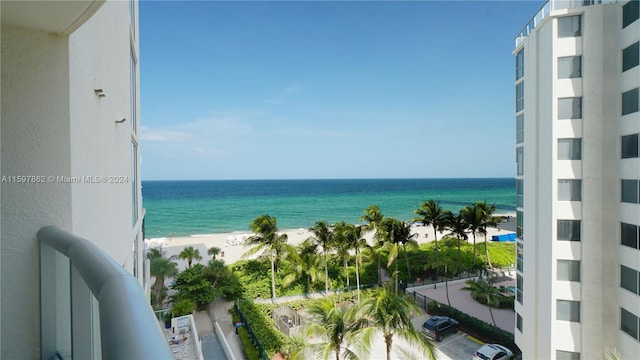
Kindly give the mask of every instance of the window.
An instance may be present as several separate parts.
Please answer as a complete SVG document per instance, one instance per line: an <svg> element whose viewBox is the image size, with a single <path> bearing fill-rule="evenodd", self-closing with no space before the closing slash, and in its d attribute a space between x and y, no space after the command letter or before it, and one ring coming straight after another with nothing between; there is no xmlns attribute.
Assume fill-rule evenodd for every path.
<svg viewBox="0 0 640 360"><path fill-rule="evenodd" d="M580 322L580 301L562 300L556 300L556 319L563 321Z"/></svg>
<svg viewBox="0 0 640 360"><path fill-rule="evenodd" d="M137 64L133 49L131 49L130 52L130 120L130 125L133 132L137 132Z"/></svg>
<svg viewBox="0 0 640 360"><path fill-rule="evenodd" d="M522 111L524 108L524 81L516 85L516 112Z"/></svg>
<svg viewBox="0 0 640 360"><path fill-rule="evenodd" d="M137 167L138 151L138 147L133 141L131 144L131 174L132 198L132 219L133 227L135 227L138 220L138 171Z"/></svg>
<svg viewBox="0 0 640 360"><path fill-rule="evenodd" d="M523 212L521 211L516 211L517 229L516 228L517 233L517 237L524 240L523 233Z"/></svg>
<svg viewBox="0 0 640 360"><path fill-rule="evenodd" d="M631 113L638 112L639 88L636 88L629 91L622 93L622 115L626 115Z"/></svg>
<svg viewBox="0 0 640 360"><path fill-rule="evenodd" d="M523 244L519 242L517 243L516 252L517 255L516 260L516 264L517 270L521 271L522 273L523 269Z"/></svg>
<svg viewBox="0 0 640 360"><path fill-rule="evenodd" d="M563 138L558 140L558 160L581 160L581 138Z"/></svg>
<svg viewBox="0 0 640 360"><path fill-rule="evenodd" d="M636 249L640 249L639 244L639 227L633 224L621 223L621 245L627 246Z"/></svg>
<svg viewBox="0 0 640 360"><path fill-rule="evenodd" d="M524 142L524 114L521 114L516 116L516 143L518 144Z"/></svg>
<svg viewBox="0 0 640 360"><path fill-rule="evenodd" d="M573 97L569 98L558 98L558 119L578 119L582 118L582 97Z"/></svg>
<svg viewBox="0 0 640 360"><path fill-rule="evenodd" d="M516 207L518 207L522 208L523 206L523 180L521 179L516 179Z"/></svg>
<svg viewBox="0 0 640 360"><path fill-rule="evenodd" d="M523 304L523 278L520 274L516 274L516 300L521 304Z"/></svg>
<svg viewBox="0 0 640 360"><path fill-rule="evenodd" d="M518 330L522 333L523 323L523 319L521 315L517 313L516 314L516 326Z"/></svg>
<svg viewBox="0 0 640 360"><path fill-rule="evenodd" d="M564 241L580 241L581 237L580 231L581 227L581 220L557 220L557 240Z"/></svg>
<svg viewBox="0 0 640 360"><path fill-rule="evenodd" d="M621 278L621 282L620 286L625 289L630 291L635 294L639 294L638 272L631 268L621 265L620 268Z"/></svg>
<svg viewBox="0 0 640 360"><path fill-rule="evenodd" d="M621 308L621 330L625 332L631 336L638 341L638 316L630 312L623 308Z"/></svg>
<svg viewBox="0 0 640 360"><path fill-rule="evenodd" d="M634 134L630 135L622 136L621 141L621 156L624 160L624 158L637 158L639 155L638 134Z"/></svg>
<svg viewBox="0 0 640 360"><path fill-rule="evenodd" d="M623 6L623 21L622 28L624 28L636 21L640 16L640 5L639 7L640 2L636 0L632 0Z"/></svg>
<svg viewBox="0 0 640 360"><path fill-rule="evenodd" d="M580 14L575 16L570 16L562 17L558 18L558 38L572 37L576 37L581 36L581 18Z"/></svg>
<svg viewBox="0 0 640 360"><path fill-rule="evenodd" d="M523 154L524 152L523 147L516 148L517 175L523 175Z"/></svg>
<svg viewBox="0 0 640 360"><path fill-rule="evenodd" d="M557 260L557 280L562 281L574 281L579 282L581 273L580 268L580 261L572 260Z"/></svg>
<svg viewBox="0 0 640 360"><path fill-rule="evenodd" d="M571 179L558 179L558 201L581 201L581 180Z"/></svg>
<svg viewBox="0 0 640 360"><path fill-rule="evenodd" d="M556 350L556 360L580 360L580 353L565 351L560 350Z"/></svg>
<svg viewBox="0 0 640 360"><path fill-rule="evenodd" d="M628 203L639 203L638 190L638 180L621 180L621 201Z"/></svg>
<svg viewBox="0 0 640 360"><path fill-rule="evenodd" d="M523 77L524 75L524 49L521 49L516 55L516 81Z"/></svg>
<svg viewBox="0 0 640 360"><path fill-rule="evenodd" d="M558 79L581 78L581 56L572 56L568 57L562 57L558 58Z"/></svg>
<svg viewBox="0 0 640 360"><path fill-rule="evenodd" d="M623 58L622 69L623 72L635 67L639 65L640 61L640 42L636 42L623 50L623 53L622 60Z"/></svg>

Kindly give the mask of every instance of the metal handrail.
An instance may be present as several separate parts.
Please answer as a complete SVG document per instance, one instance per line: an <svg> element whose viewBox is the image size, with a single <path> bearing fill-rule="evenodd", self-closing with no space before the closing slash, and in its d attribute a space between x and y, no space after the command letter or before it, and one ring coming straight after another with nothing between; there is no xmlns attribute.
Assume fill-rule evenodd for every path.
<svg viewBox="0 0 640 360"><path fill-rule="evenodd" d="M45 226L38 231L37 238L69 258L88 287L99 302L99 309L102 357L106 359L174 359L174 357L142 290L137 280L120 265L94 243L53 226Z"/></svg>

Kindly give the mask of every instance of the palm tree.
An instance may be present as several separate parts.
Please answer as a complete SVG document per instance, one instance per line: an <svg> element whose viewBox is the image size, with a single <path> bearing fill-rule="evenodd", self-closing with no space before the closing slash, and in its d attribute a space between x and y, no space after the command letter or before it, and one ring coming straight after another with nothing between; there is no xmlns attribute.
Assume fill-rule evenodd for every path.
<svg viewBox="0 0 640 360"><path fill-rule="evenodd" d="M150 274L155 277L154 291L155 293L155 300L154 309L162 309L163 300L162 296L164 285L165 278L170 278L176 276L178 272L177 265L174 261L176 257L175 255L167 258L164 252L161 248L150 248L147 252L147 257L150 261Z"/></svg>
<svg viewBox="0 0 640 360"><path fill-rule="evenodd" d="M216 260L216 257L220 254L221 250L220 248L216 247L212 247L208 249L208 255L212 256L212 260Z"/></svg>
<svg viewBox="0 0 640 360"><path fill-rule="evenodd" d="M391 353L394 336L397 335L409 343L411 347L420 349L423 356L431 359L435 359L433 343L427 338L425 334L415 328L411 320L410 313L421 313L420 308L413 303L405 294L397 295L389 287L381 287L371 291L370 295L365 297L357 311L357 317L366 319L366 326L358 331L359 338L364 346L368 348L373 338L373 334L377 331L381 331L386 345L386 359L390 360Z"/></svg>
<svg viewBox="0 0 640 360"><path fill-rule="evenodd" d="M384 216L377 205L372 205L363 211L365 214L360 217L360 220L366 222L366 224L364 227L364 231L373 231L378 232L378 224L380 224L384 218ZM374 247L369 247L372 257L375 257L377 261L378 275L378 285L382 285L382 271L380 251L383 245L383 241L378 239L378 241L372 246Z"/></svg>
<svg viewBox="0 0 640 360"><path fill-rule="evenodd" d="M485 298L488 305L492 321L495 327L497 326L492 312L492 307L497 307L499 303L499 290L494 285L496 281L496 276L488 276L486 281L482 277L475 281L471 280L465 282L468 286L461 289L461 290L470 291L473 298Z"/></svg>
<svg viewBox="0 0 640 360"><path fill-rule="evenodd" d="M188 263L188 268L190 268L192 264L193 259L194 260L198 261L202 259L200 255L199 250L191 246L188 246L183 249L179 254L179 258L182 259L186 259Z"/></svg>
<svg viewBox="0 0 640 360"><path fill-rule="evenodd" d="M358 328L356 322L352 321L352 313L356 310L348 310L344 307L339 305L333 300L326 298L322 298L311 303L305 310L310 317L310 321L305 330L307 337L321 338L321 340L310 345L314 351L314 356L326 359L333 353L336 360L339 360L341 354L343 359L359 359L355 352L347 347L348 344L360 348L357 342L353 342L353 336Z"/></svg>
<svg viewBox="0 0 640 360"><path fill-rule="evenodd" d="M327 260L328 252L334 244L334 237L333 230L329 226L326 221L317 221L313 227L309 229L314 235L313 239L320 248L322 252L324 259L325 281L325 291L328 292L329 286L328 269Z"/></svg>
<svg viewBox="0 0 640 360"><path fill-rule="evenodd" d="M322 268L322 262L317 253L317 244L308 239L297 246L297 253L292 254L290 258L292 267L292 271L283 278L282 282L282 286L286 288L302 277L306 277L306 292L308 295L311 291L311 286L321 282L322 273L318 270Z"/></svg>
<svg viewBox="0 0 640 360"><path fill-rule="evenodd" d="M346 284L346 288L349 289L350 285L350 278L349 274L348 265L350 254L350 249L348 244L345 238L344 229L347 224L343 221L334 224L333 238L332 236L333 244L333 249L335 249L337 257L343 259L343 264L345 271Z"/></svg>
<svg viewBox="0 0 640 360"><path fill-rule="evenodd" d="M337 238L341 240L345 245L347 256L349 250L354 250L355 254L355 263L356 281L357 295L358 303L360 300L360 286L359 267L361 260L361 249L366 248L368 245L366 241L363 237L364 226L359 226L352 224L346 224L342 222L336 225L336 234L339 234ZM347 288L349 285L349 278L347 272Z"/></svg>
<svg viewBox="0 0 640 360"><path fill-rule="evenodd" d="M277 255L282 249L294 251L290 245L286 244L287 238L287 234L278 234L277 219L266 214L257 217L250 223L249 227L255 235L250 237L245 241L248 245L256 245L241 256L244 258L253 255L261 251L266 251L271 264L271 273L272 299L276 298L275 279L275 262Z"/></svg>
<svg viewBox="0 0 640 360"><path fill-rule="evenodd" d="M482 217L482 211L476 204L478 203L468 206L460 210L460 214L464 220L472 234L473 238L473 265L475 269L477 267L476 258L476 233L481 231Z"/></svg>
<svg viewBox="0 0 640 360"><path fill-rule="evenodd" d="M438 253L438 248L437 235L438 231L442 231L445 223L445 217L443 208L439 205L441 204L431 199L427 201L420 203L420 208L414 210L414 213L420 216L416 218L412 221L419 221L423 223L423 225L427 226L431 225L434 231L435 249Z"/></svg>
<svg viewBox="0 0 640 360"><path fill-rule="evenodd" d="M395 262L395 268L394 272L395 278L395 291L398 292L398 270L397 257L399 253L399 248L405 244L411 242L412 237L410 224L398 220L394 218L389 217L383 219L378 225L376 236L379 240L383 240L385 243L385 247L389 250L387 268L393 263ZM405 259L407 262L407 269L408 267L408 258L405 250Z"/></svg>
<svg viewBox="0 0 640 360"><path fill-rule="evenodd" d="M451 231L450 232L449 235L453 235L457 238L458 256L458 263L457 267L458 271L462 269L461 256L461 241L463 238L466 242L468 240L468 236L466 232L468 228L468 226L462 214L461 213L455 214L450 211L445 211L445 228Z"/></svg>
<svg viewBox="0 0 640 360"><path fill-rule="evenodd" d="M495 227L502 220L498 217L492 215L496 210L495 204L488 205L485 200L484 202L478 202L474 204L480 211L481 215L480 228L480 232L484 234L485 251L485 255L487 260L487 266L491 268L491 264L488 250L487 237L487 227Z"/></svg>
<svg viewBox="0 0 640 360"><path fill-rule="evenodd" d="M451 306L448 289L448 278L450 273L457 271L457 267L444 253L434 257L428 258L426 263L424 266L424 270L431 269L437 269L441 267L444 267L445 284L447 301L450 308Z"/></svg>

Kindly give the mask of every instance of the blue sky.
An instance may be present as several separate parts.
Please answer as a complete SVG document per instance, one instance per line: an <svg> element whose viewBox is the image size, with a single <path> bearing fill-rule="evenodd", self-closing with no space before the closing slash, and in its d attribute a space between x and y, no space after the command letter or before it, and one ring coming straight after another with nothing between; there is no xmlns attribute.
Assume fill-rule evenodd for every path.
<svg viewBox="0 0 640 360"><path fill-rule="evenodd" d="M542 5L543 1L505 1L313 2L309 1L257 2L172 2L140 1L140 58L142 149L142 180L205 179L259 179L512 177L514 172L514 57L514 37Z"/></svg>

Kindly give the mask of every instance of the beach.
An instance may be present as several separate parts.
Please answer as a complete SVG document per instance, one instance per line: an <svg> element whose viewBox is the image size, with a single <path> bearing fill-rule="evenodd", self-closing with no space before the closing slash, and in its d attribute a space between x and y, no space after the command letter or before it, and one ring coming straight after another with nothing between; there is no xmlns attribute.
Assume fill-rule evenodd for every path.
<svg viewBox="0 0 640 360"><path fill-rule="evenodd" d="M221 233L214 234L159 238L145 240L148 247L162 246L167 256L177 255L186 247L191 246L198 250L203 259L199 262L206 264L210 258L207 252L210 247L218 247L221 251L218 259L224 260L226 264L231 264L239 260L252 246L243 245L243 241L252 235L249 231L243 232ZM295 246L314 235L308 228L281 230L279 234L287 234L288 243ZM434 241L433 226L412 225L412 233L417 234L415 238L419 244ZM515 232L515 214L508 214L510 221L500 224L499 228L488 228L487 237L489 241L493 235ZM185 269L187 265L186 260L176 259L179 271ZM368 232L365 236L369 244L373 244L373 232ZM478 243L484 241L484 236L477 234L475 239ZM438 232L438 239L442 238L446 233ZM469 241L472 241L472 237L469 233Z"/></svg>

